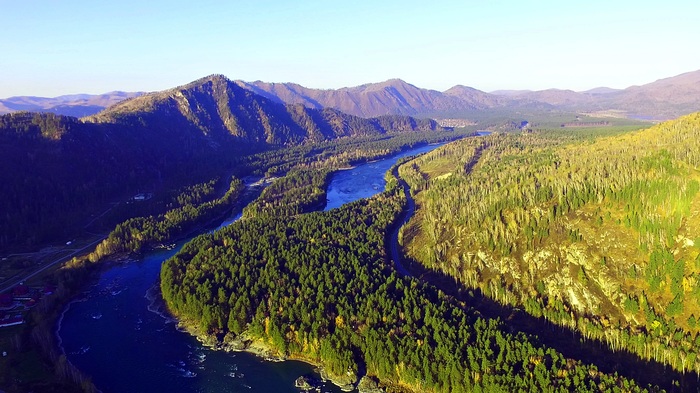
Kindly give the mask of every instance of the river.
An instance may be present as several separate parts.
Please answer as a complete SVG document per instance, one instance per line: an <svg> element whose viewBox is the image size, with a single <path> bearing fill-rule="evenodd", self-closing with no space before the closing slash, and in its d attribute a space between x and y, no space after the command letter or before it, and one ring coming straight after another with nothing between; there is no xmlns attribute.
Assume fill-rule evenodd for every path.
<svg viewBox="0 0 700 393"><path fill-rule="evenodd" d="M62 315L57 332L60 344L70 361L82 371L91 377L97 388L105 393L128 392L283 392L295 393L294 380L301 375L313 373L313 366L297 361L268 362L246 352L231 353L209 350L187 333L178 330L173 320L164 312L158 291L157 282L162 262L176 253L187 240L177 243L173 250L158 250L145 254L141 259L117 265L104 272L95 283L84 292L81 297L70 304ZM381 192L385 188L384 173L401 158L430 151L439 145L425 145L402 152L392 157L364 164L334 174L329 185L326 210ZM340 389L329 383L321 387L323 392L340 392ZM227 225L236 220L235 216L221 224Z"/></svg>

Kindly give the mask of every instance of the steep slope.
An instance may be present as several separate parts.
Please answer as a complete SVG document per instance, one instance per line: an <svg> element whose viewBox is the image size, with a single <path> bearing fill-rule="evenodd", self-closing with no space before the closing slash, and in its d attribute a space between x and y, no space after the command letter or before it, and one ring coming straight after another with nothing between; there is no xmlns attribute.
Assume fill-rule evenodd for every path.
<svg viewBox="0 0 700 393"><path fill-rule="evenodd" d="M333 109L314 109L298 104L284 105L277 101L266 98L240 86L221 75L212 75L175 89L149 94L122 102L96 115L84 119L89 122L126 124L170 133L179 138L204 138L215 143L224 143L232 141L274 145L295 144L307 141L317 141L339 137L385 133L393 130L376 119L365 119L345 114ZM402 124L414 124L414 127L403 127L402 131L425 130L434 130L439 128L435 122L419 122L404 117Z"/></svg>
<svg viewBox="0 0 700 393"><path fill-rule="evenodd" d="M43 97L23 96L12 97L5 99L0 99L0 114L4 114L19 111L44 112L52 113L62 115L78 117L88 116L96 113L123 100L144 94L140 92L130 92L115 91L97 95L83 94L67 95L50 98Z"/></svg>
<svg viewBox="0 0 700 393"><path fill-rule="evenodd" d="M689 370L700 372L699 344L700 286L700 171L700 112L647 129L618 135L547 132L519 135L498 135L455 142L400 168L400 174L409 182L416 196L417 214L402 234L409 255L426 266L452 276L468 288L477 288L492 299L520 308L533 315L578 330L583 336L603 340L615 350L624 349L644 358L662 362L681 372Z"/></svg>
<svg viewBox="0 0 700 393"><path fill-rule="evenodd" d="M0 116L0 143L3 153L0 157L0 184L0 211L4 212L0 220L0 249L11 245L18 248L44 242L50 239L64 239L87 222L82 219L103 208L107 202L146 187L151 188L158 178L166 179L183 167L187 167L192 156L179 151L179 147L163 140L127 127L87 124L75 118L48 114L20 112Z"/></svg>

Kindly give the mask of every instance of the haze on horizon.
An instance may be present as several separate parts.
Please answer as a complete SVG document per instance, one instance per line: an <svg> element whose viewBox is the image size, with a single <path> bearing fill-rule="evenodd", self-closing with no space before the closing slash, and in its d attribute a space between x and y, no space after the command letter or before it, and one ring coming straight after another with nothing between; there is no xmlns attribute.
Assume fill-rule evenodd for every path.
<svg viewBox="0 0 700 393"><path fill-rule="evenodd" d="M700 38L695 18L700 10L700 3L675 0L659 3L589 1L579 5L556 1L521 2L515 1L442 1L427 3L421 1L355 2L329 3L318 0L288 3L280 0L219 2L151 1L94 2L83 0L60 2L45 0L28 2L4 1L0 22L3 28L0 98L20 95L51 96L79 93L97 94L115 90L150 91L174 87L213 73L221 73L233 79L293 82L315 88L336 88L400 78L419 87L444 90L461 83L481 90L562 88L580 91L602 86L624 88L700 69L700 52L693 49Z"/></svg>

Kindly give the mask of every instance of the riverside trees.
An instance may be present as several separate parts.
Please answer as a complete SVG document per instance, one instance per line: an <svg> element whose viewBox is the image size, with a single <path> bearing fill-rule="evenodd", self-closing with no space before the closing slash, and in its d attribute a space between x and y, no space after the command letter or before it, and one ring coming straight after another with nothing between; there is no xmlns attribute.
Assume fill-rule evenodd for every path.
<svg viewBox="0 0 700 393"><path fill-rule="evenodd" d="M309 213L283 219L263 215L241 220L215 233L196 238L163 265L161 272L161 290L170 310L182 320L204 332L228 339L245 331L247 336L265 343L281 355L300 357L322 364L333 376L356 376L360 369L385 381L396 383L417 391L440 392L459 392L487 390L556 390L600 391L624 385L631 391L643 390L632 382L616 376L598 372L595 366L569 361L553 349L537 346L525 335L508 333L500 321L484 319L467 305L460 305L440 291L413 278L398 276L388 262L385 253L385 233L396 221L405 203L405 197L395 179L388 182L388 191L368 200L361 200L327 212Z"/></svg>

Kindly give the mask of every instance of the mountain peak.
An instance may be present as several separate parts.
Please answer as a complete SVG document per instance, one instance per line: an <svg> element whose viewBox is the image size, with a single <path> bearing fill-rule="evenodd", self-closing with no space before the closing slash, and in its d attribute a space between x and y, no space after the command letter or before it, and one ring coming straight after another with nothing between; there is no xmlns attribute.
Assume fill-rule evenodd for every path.
<svg viewBox="0 0 700 393"><path fill-rule="evenodd" d="M378 84L393 85L409 85L414 86L399 78L392 78Z"/></svg>
<svg viewBox="0 0 700 393"><path fill-rule="evenodd" d="M456 85L445 91L443 92L446 94L465 91L475 92L479 91L479 90L469 86L461 85Z"/></svg>
<svg viewBox="0 0 700 393"><path fill-rule="evenodd" d="M420 89L415 86L401 79L397 78L393 78L382 82L366 84L352 88L346 88L349 90L357 90L370 92L383 90L388 88L403 89Z"/></svg>

